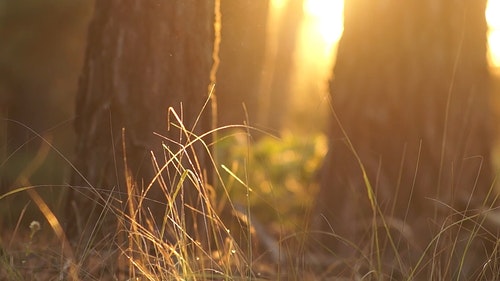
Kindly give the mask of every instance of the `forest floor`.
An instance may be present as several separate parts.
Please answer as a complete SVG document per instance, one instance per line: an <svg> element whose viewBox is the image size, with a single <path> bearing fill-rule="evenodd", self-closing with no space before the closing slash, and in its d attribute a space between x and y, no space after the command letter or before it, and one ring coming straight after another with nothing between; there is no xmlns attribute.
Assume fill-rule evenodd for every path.
<svg viewBox="0 0 500 281"><path fill-rule="evenodd" d="M234 138L228 138L219 144L219 160L223 165L220 171L226 194L230 195L226 204L232 205L236 229L227 226L218 218L207 217L220 237L226 237L218 246L207 250L197 245L195 241L187 237L181 216L174 213L166 215L173 223L172 233L177 233L177 241L185 241L181 243L170 243L159 238L137 221L128 221L128 228L112 234L112 238L99 239L88 246L80 242L65 244L63 235L56 230L57 225L34 204L28 205L31 200L13 196L0 197L0 280L170 280L418 280L412 275L429 269L433 280L468 280L453 276L464 268L479 273L479 280L498 280L484 277L497 275L500 271L500 256L498 234L500 230L500 215L495 212L471 212L457 213L460 219L443 228L425 250L425 254L415 267L398 253L392 256L393 260L381 261L382 257L394 249L378 241L379 231L372 231L366 247L355 244L356 249L364 249L358 259L343 260L311 253L306 241L307 215L314 203L317 173L326 150L325 136L298 138L288 135L281 138L264 138L250 146L245 138L235 133ZM495 245L495 249L488 260L467 264L474 252L479 252L485 247L484 240ZM453 236L452 227L468 231L465 236ZM461 224L468 221L474 226L470 231ZM382 229L389 234L391 225L383 225ZM38 211L38 222L32 220L34 211ZM59 199L61 189L55 187L54 191ZM489 229L485 227L490 220L495 227ZM165 202L176 202L166 194ZM126 213L117 219L128 220ZM120 241L117 233L126 235ZM26 189L20 188L18 193L25 193ZM33 187L41 192L46 189ZM485 239L481 240L482 234L487 234ZM1 216L11 217L8 221ZM480 224L474 222L479 217ZM198 254L193 255L193 247Z"/></svg>

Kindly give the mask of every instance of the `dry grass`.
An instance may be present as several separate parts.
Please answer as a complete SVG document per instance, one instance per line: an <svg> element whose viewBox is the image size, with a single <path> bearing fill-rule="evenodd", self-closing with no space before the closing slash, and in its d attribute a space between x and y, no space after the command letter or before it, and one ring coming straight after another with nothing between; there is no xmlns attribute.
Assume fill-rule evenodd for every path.
<svg viewBox="0 0 500 281"><path fill-rule="evenodd" d="M39 186L31 186L27 179L21 187L0 196L1 205L18 195L26 192L34 202L48 223L41 222L42 230L38 230L36 222L26 225L25 208L19 213L18 222L10 231L3 231L0 243L0 279L5 280L464 280L462 272L474 272L477 280L495 280L500 274L500 260L498 255L500 216L493 206L463 211L452 210L448 205L450 216L440 221L439 230L425 249L418 249L419 256L408 256L406 252L413 250L412 238L420 232L416 229L404 229L404 222L383 215L373 195L369 181L365 182L373 213L365 245L344 237L337 237L353 248L359 255L350 259L324 254L324 249L308 240L307 221L299 225L282 227L285 217L264 224L251 208L268 199L249 183L248 170L243 174L226 166L218 166L217 173L220 183L215 202L212 187L204 184L202 172L186 167L180 158L195 143L203 142L201 136L194 136L186 130L190 141L177 152L164 147L169 160L164 164L154 161L157 176L145 188L139 188L131 179L127 183L127 211L120 211L108 203L104 211L114 214L118 223L117 229L108 236L93 240L89 245L76 245L68 242L57 217L51 207L38 194ZM186 215L183 211L182 191L186 183L196 188L203 203L195 212L204 218L204 233L193 234L187 232ZM166 211L162 221L158 221L144 206L148 199L147 192L156 184L164 191L162 198ZM232 195L235 191L228 187L228 183L239 184L247 201L237 203ZM169 182L162 174L167 169L177 170L177 182ZM232 222L221 216L221 208L220 201L232 211ZM491 255L486 261L476 260L474 255L486 251ZM199 237L214 237L211 243L204 243ZM99 228L107 222L99 221L93 227ZM325 235L336 236L333 230ZM269 212L280 212L269 207ZM495 249L490 253L491 244Z"/></svg>

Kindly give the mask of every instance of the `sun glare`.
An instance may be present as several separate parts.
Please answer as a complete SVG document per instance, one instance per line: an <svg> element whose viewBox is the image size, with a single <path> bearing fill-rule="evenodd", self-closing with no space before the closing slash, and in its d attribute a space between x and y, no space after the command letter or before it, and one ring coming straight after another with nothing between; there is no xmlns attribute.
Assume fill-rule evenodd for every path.
<svg viewBox="0 0 500 281"><path fill-rule="evenodd" d="M299 30L294 60L296 63L294 70L293 104L302 105L305 100L314 102L319 100L323 101L325 96L328 91L328 85L325 81L329 80L336 57L336 48L343 31L343 16L344 0L304 0L303 5L303 10L304 14ZM488 24L488 57L490 66L493 73L500 73L500 0L488 0L488 5L485 14ZM272 0L273 7L279 9L283 7L289 0Z"/></svg>
<svg viewBox="0 0 500 281"><path fill-rule="evenodd" d="M304 0L304 9L306 20L310 21L309 25L311 29L309 32L318 33L321 37L326 50L332 50L333 45L338 41L343 31L343 0ZM489 28L488 35L489 61L491 68L500 68L500 0L488 0L486 12L486 17ZM282 2L285 0L274 0L278 2Z"/></svg>
<svg viewBox="0 0 500 281"><path fill-rule="evenodd" d="M298 33L294 55L294 60L295 64L292 77L293 81L291 106L297 108L307 108L316 110L320 114L326 114L327 109L328 83L331 74L336 52L336 44L342 34L343 28L343 0L304 0L303 5L303 16ZM302 121L304 116L309 116L304 112L305 115L298 114ZM310 121L312 125L319 120Z"/></svg>
<svg viewBox="0 0 500 281"><path fill-rule="evenodd" d="M273 7L274 8L278 9L282 9L286 3L288 1L286 0L271 0L271 4Z"/></svg>
<svg viewBox="0 0 500 281"><path fill-rule="evenodd" d="M304 8L305 14L313 19L314 24L324 40L325 44L330 45L334 44L338 40L342 33L343 29L343 0L306 0L304 3Z"/></svg>
<svg viewBox="0 0 500 281"><path fill-rule="evenodd" d="M497 69L500 68L500 0L489 0L486 11L486 18L488 23L489 29L488 34L489 60L490 66Z"/></svg>

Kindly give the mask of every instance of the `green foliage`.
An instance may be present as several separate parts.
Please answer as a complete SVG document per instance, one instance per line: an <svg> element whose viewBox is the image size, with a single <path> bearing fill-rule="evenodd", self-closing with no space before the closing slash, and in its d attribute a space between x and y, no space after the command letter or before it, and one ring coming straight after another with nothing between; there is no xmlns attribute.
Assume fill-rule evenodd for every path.
<svg viewBox="0 0 500 281"><path fill-rule="evenodd" d="M240 179L248 186L246 187L234 179L232 175L221 171L227 189L234 200L243 204L250 203L250 209L259 219L265 222L278 222L288 228L292 228L304 223L303 214L310 206L317 189L315 178L327 148L325 135L299 136L285 132L281 138L266 136L256 141L252 141L244 131L237 131L218 142L217 149L220 163L226 166Z"/></svg>

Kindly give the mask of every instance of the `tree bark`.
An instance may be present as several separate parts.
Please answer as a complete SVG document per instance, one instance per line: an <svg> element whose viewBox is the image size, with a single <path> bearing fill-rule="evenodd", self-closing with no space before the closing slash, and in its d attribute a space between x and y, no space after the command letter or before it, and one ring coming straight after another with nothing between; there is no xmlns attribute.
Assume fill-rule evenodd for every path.
<svg viewBox="0 0 500 281"><path fill-rule="evenodd" d="M221 5L222 21L221 34L220 65L218 73L216 90L217 92L218 126L241 124L248 123L254 124L260 113L258 88L261 80L266 41L266 29L268 24L269 0L250 1L242 0L222 0Z"/></svg>
<svg viewBox="0 0 500 281"><path fill-rule="evenodd" d="M374 228L381 227L381 214L388 221L399 222L389 225L399 233L413 233L406 246L416 242L422 250L443 224L448 215L480 208L492 186L490 115L488 104L488 73L486 57L486 23L484 14L486 1L395 1L346 0L344 33L340 42L331 90L332 107L335 119L331 125L329 152L325 161L317 207L313 216L313 230L327 231L348 239L363 249ZM326 236L314 236L336 252L352 256L354 249L339 240ZM378 207L370 206L368 186L363 177L363 168L366 173Z"/></svg>
<svg viewBox="0 0 500 281"><path fill-rule="evenodd" d="M100 213L110 209L101 207L109 198L113 207L124 212L127 202L134 198L127 198L127 180L131 180L137 193L149 185L156 173L152 163L151 152L155 154L159 167L172 158L162 147L163 142L174 154L196 137L187 135L176 127L167 123L177 123L168 110L170 106L179 114L186 129L198 136L211 130L211 105L204 106L208 99L214 37L214 1L177 0L161 1L111 1L96 1L94 15L89 31L87 52L76 101L76 122L77 143L75 167L79 170L74 173L71 182L73 189L68 205L68 233L73 237L90 231L97 222ZM201 184L206 185L211 171L211 164L205 147L198 143L184 150L181 161L185 168L197 172ZM144 210L152 212L155 223L161 225L166 208L165 194L157 184L147 194ZM183 189L185 203L195 208L199 206L201 200L195 186L186 184ZM178 173L171 169L163 174L169 192L180 181ZM196 229L196 221L186 218L189 225ZM181 207L188 217L186 208ZM101 190L97 195L94 189ZM104 232L114 231L108 228ZM207 136L204 141L210 142Z"/></svg>

